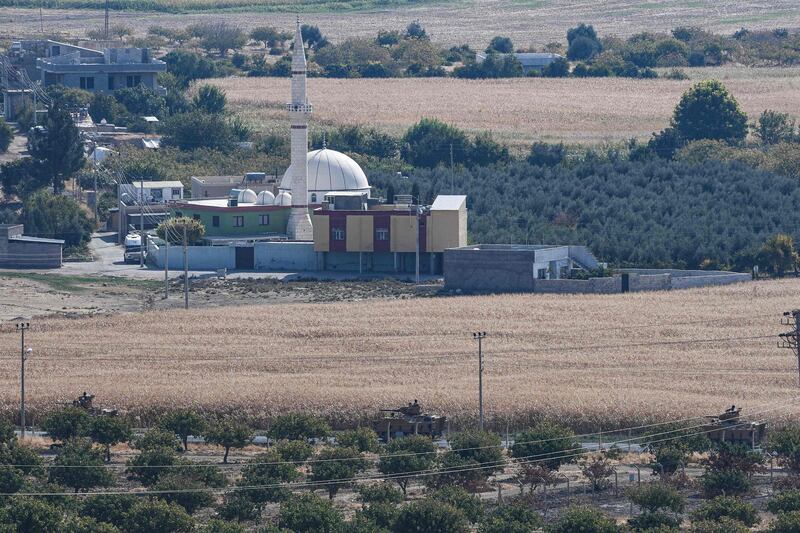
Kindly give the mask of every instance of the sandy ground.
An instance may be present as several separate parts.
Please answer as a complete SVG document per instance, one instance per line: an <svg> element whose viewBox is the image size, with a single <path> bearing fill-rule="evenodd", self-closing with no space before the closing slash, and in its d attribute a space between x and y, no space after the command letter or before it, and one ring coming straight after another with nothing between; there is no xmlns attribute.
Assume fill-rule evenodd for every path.
<svg viewBox="0 0 800 533"><path fill-rule="evenodd" d="M751 29L784 27L793 28L800 26L800 4L793 0L765 0L757 2L736 0L662 0L645 3L628 0L458 0L357 12L328 12L303 15L304 21L318 26L331 40L338 41L350 36L375 35L378 29L404 28L410 21L419 20L435 41L448 45L467 43L483 48L494 35L509 35L519 46L540 45L556 40L564 42L567 29L582 22L593 24L603 34L629 35L644 31L665 31L681 25L700 26L716 32L731 33L744 26ZM198 22L224 20L246 29L262 25L292 28L295 13L250 13L246 12L170 14L141 12L112 12L111 23L130 25L141 35L152 25L179 27ZM83 37L87 30L103 26L103 12L98 10L79 10L48 9L43 12L42 23L45 33L60 33ZM0 12L0 36L11 38L40 33L39 11L35 9L3 8Z"/></svg>

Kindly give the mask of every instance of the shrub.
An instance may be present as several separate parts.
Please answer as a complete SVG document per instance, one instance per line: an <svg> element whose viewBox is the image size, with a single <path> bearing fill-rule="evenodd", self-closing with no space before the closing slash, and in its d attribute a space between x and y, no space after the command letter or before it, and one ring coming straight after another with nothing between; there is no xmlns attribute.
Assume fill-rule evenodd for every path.
<svg viewBox="0 0 800 533"><path fill-rule="evenodd" d="M222 520L212 519L200 530L200 533L248 533L241 525L227 522Z"/></svg>
<svg viewBox="0 0 800 533"><path fill-rule="evenodd" d="M766 531L770 533L795 533L800 530L800 511L793 511L786 513L782 513L778 515L776 520L770 524L769 528Z"/></svg>
<svg viewBox="0 0 800 533"><path fill-rule="evenodd" d="M401 157L408 163L414 166L431 168L449 162L451 150L454 155L454 160L460 163L465 161L471 147L469 140L463 131L453 126L435 119L424 118L409 129L402 138L401 147Z"/></svg>
<svg viewBox="0 0 800 533"><path fill-rule="evenodd" d="M468 521L461 511L446 503L429 498L421 501L414 502L403 508L394 524L393 531L397 533L415 532L420 533L465 533L469 531Z"/></svg>
<svg viewBox="0 0 800 533"><path fill-rule="evenodd" d="M305 413L290 413L276 418L272 424L269 433L271 437L277 440L283 439L292 440L306 440L314 438L322 438L327 436L330 431L330 427L324 419Z"/></svg>
<svg viewBox="0 0 800 533"><path fill-rule="evenodd" d="M8 149L14 137L14 133L12 129L5 120L0 118L0 153L5 153Z"/></svg>
<svg viewBox="0 0 800 533"><path fill-rule="evenodd" d="M331 502L322 499L312 494L304 494L290 498L281 504L278 522L279 527L288 529L297 533L334 533L342 527L343 521L342 514L335 508Z"/></svg>
<svg viewBox="0 0 800 533"><path fill-rule="evenodd" d="M566 158L566 150L564 144L560 143L556 145L543 142L535 142L532 146L530 153L527 160L530 165L552 167L561 163Z"/></svg>
<svg viewBox="0 0 800 533"><path fill-rule="evenodd" d="M255 520L259 518L261 514L260 504L254 501L244 492L233 492L225 495L222 504L217 510L219 516L223 519L229 521L235 520L239 522Z"/></svg>
<svg viewBox="0 0 800 533"><path fill-rule="evenodd" d="M41 499L26 497L15 497L10 499L5 508L5 518L4 523L14 527L17 533L61 533L61 523L62 511L56 506Z"/></svg>
<svg viewBox="0 0 800 533"><path fill-rule="evenodd" d="M147 430L144 435L135 438L132 442L133 447L141 451L148 451L158 449L166 449L176 451L182 451L182 444L180 440L173 432L157 427L154 427Z"/></svg>
<svg viewBox="0 0 800 533"><path fill-rule="evenodd" d="M742 471L736 470L721 470L719 471L708 471L704 473L701 479L701 486L706 497L714 497L722 495L740 495L748 493L751 489L752 484L748 475Z"/></svg>
<svg viewBox="0 0 800 533"><path fill-rule="evenodd" d="M227 99L224 91L215 86L206 84L200 87L197 93L193 99L193 105L198 109L206 113L215 114L222 113L225 109Z"/></svg>
<svg viewBox="0 0 800 533"><path fill-rule="evenodd" d="M681 519L663 511L645 511L639 515L628 520L628 526L634 531L650 532L653 531L677 531L681 521Z"/></svg>
<svg viewBox="0 0 800 533"><path fill-rule="evenodd" d="M236 140L233 130L225 116L218 114L210 114L199 111L191 111L170 116L163 124L163 131L162 146L175 146L182 150L195 150L201 148L208 148L223 151L227 151L232 149Z"/></svg>
<svg viewBox="0 0 800 533"><path fill-rule="evenodd" d="M374 452L379 449L378 436L372 429L363 427L357 429L343 432L337 435L337 443L344 447L349 447L354 448L361 452Z"/></svg>
<svg viewBox="0 0 800 533"><path fill-rule="evenodd" d="M766 446L769 451L777 455L779 464L794 473L800 473L800 426L796 425L791 425L770 432Z"/></svg>
<svg viewBox="0 0 800 533"><path fill-rule="evenodd" d="M300 475L295 466L283 462L283 458L273 451L254 456L243 469L241 478L238 483L241 486L254 486L265 485L266 487L247 491L247 497L256 503L273 502L285 501L291 494L287 487L275 486L284 483L293 481Z"/></svg>
<svg viewBox="0 0 800 533"><path fill-rule="evenodd" d="M128 460L126 472L129 480L136 480L146 486L154 485L159 478L168 469L156 468L158 467L176 465L180 463L173 448L156 448L145 450Z"/></svg>
<svg viewBox="0 0 800 533"><path fill-rule="evenodd" d="M209 491L203 490L207 487L203 483L192 477L179 472L168 472L160 476L157 482L153 485L152 490L157 491L164 491L165 493L159 496L168 503L174 503L180 505L187 513L192 514L199 509L210 506L214 501L213 495ZM186 490L191 492L182 492Z"/></svg>
<svg viewBox="0 0 800 533"><path fill-rule="evenodd" d="M111 457L110 450L111 446L128 441L132 435L130 426L125 418L118 416L95 416L90 421L87 434L93 441L103 446L105 450L105 458L108 463Z"/></svg>
<svg viewBox="0 0 800 533"><path fill-rule="evenodd" d="M729 518L740 522L750 527L756 525L760 520L758 512L753 505L738 498L724 496L720 496L701 504L692 514L692 521L717 521L723 518ZM771 507L770 512L776 512Z"/></svg>
<svg viewBox="0 0 800 533"><path fill-rule="evenodd" d="M106 523L99 522L92 518L87 517L69 516L62 521L60 533L120 533L120 531L116 526Z"/></svg>
<svg viewBox="0 0 800 533"><path fill-rule="evenodd" d="M543 525L543 520L540 514L523 502L514 502L498 506L492 512L485 515L483 520L478 527L478 533L527 533L531 531L540 529Z"/></svg>
<svg viewBox="0 0 800 533"><path fill-rule="evenodd" d="M573 506L568 509L554 522L546 528L547 533L573 533L579 531L586 533L616 533L620 531L614 520L598 509L591 507L585 507Z"/></svg>
<svg viewBox="0 0 800 533"><path fill-rule="evenodd" d="M400 512L397 506L391 503L378 502L369 505L360 513L364 518L373 523L376 527L390 530L394 525Z"/></svg>
<svg viewBox="0 0 800 533"><path fill-rule="evenodd" d="M685 500L681 494L673 488L661 483L648 483L631 488L627 493L628 498L635 504L641 508L647 511L653 512L666 509L676 513L682 512L685 505Z"/></svg>
<svg viewBox="0 0 800 533"><path fill-rule="evenodd" d="M796 511L800 511L800 489L792 489L777 494L770 499L767 505L769 511L776 514Z"/></svg>
<svg viewBox="0 0 800 533"><path fill-rule="evenodd" d="M127 515L123 529L128 533L190 533L194 527L193 518L181 507L174 503L169 503L159 499L152 500L142 500L136 503L130 510Z"/></svg>
<svg viewBox="0 0 800 533"><path fill-rule="evenodd" d="M690 533L748 533L752 530L740 522L726 517L724 517L717 521L704 521L694 522L689 530Z"/></svg>
<svg viewBox="0 0 800 533"><path fill-rule="evenodd" d="M614 474L614 469L608 460L601 456L595 457L589 460L584 460L581 464L581 473L590 481L593 491L602 491L611 487L612 483L608 478Z"/></svg>

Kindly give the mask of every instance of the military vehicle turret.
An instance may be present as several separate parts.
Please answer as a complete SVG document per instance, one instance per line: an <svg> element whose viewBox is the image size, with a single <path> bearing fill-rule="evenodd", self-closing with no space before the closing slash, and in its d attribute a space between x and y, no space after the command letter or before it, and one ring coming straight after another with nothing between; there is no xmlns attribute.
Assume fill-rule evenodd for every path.
<svg viewBox="0 0 800 533"><path fill-rule="evenodd" d="M440 436L444 433L446 426L446 417L422 412L422 408L416 398L413 403L409 402L407 406L391 409L381 409L382 417L372 422L372 428L383 442L387 442L394 438L415 434L428 436L432 438Z"/></svg>

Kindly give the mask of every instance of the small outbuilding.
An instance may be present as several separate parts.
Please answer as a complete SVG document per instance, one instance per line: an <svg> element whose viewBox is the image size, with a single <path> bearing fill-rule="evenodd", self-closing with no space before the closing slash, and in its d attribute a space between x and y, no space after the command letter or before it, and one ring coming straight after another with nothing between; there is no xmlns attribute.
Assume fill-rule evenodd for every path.
<svg viewBox="0 0 800 533"><path fill-rule="evenodd" d="M0 224L0 268L40 268L45 269L62 267L63 240L42 238L27 236L23 234L23 224Z"/></svg>

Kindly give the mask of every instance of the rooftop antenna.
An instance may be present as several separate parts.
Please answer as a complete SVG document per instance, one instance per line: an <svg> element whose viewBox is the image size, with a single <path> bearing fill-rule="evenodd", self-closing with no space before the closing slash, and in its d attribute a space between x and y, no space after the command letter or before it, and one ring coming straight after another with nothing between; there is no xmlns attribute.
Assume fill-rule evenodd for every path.
<svg viewBox="0 0 800 533"><path fill-rule="evenodd" d="M111 0L107 0L105 1L104 24L104 30L105 40L108 41L109 39L109 1Z"/></svg>

